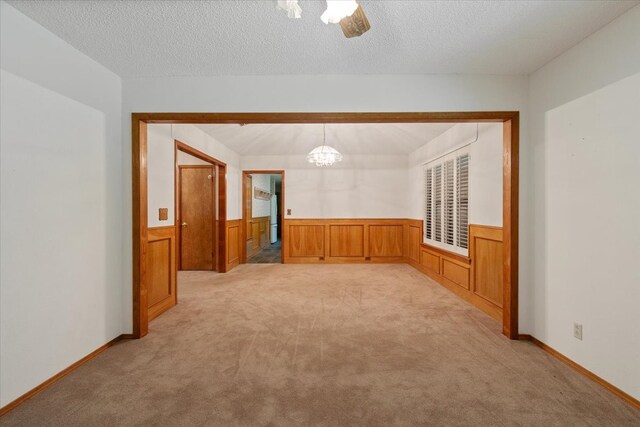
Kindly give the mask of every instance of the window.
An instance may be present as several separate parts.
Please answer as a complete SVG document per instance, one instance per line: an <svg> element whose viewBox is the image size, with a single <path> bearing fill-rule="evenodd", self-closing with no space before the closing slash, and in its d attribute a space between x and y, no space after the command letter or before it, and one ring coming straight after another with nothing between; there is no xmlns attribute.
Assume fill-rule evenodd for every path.
<svg viewBox="0 0 640 427"><path fill-rule="evenodd" d="M425 240L440 243L462 249L468 249L469 183L469 168L470 158L469 154L461 154L456 157L434 165L428 165L425 171L424 181L425 187L424 209L425 213L425 229L424 236Z"/></svg>
<svg viewBox="0 0 640 427"><path fill-rule="evenodd" d="M457 177L456 182L456 208L457 222L459 225L456 230L457 234L457 246L466 249L468 248L468 224L469 202L468 196L469 176L469 155L458 156L456 160L456 173Z"/></svg>
<svg viewBox="0 0 640 427"><path fill-rule="evenodd" d="M454 167L453 169L454 160L449 160L444 165L444 186L443 190L444 198L444 243L451 245L455 244L454 243Z"/></svg>
<svg viewBox="0 0 640 427"><path fill-rule="evenodd" d="M442 242L442 192L440 191L442 184L442 166L438 165L435 169L434 174L435 172L434 192L435 194L435 208L433 212L435 227L435 240Z"/></svg>

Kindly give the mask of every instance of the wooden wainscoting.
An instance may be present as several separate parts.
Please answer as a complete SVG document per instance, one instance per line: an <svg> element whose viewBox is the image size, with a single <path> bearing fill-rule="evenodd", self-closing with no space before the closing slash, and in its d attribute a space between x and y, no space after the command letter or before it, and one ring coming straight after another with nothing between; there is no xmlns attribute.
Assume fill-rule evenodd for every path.
<svg viewBox="0 0 640 427"><path fill-rule="evenodd" d="M406 243L405 254L408 262L412 261L418 263L420 262L420 247L423 237L423 220L408 219L406 222Z"/></svg>
<svg viewBox="0 0 640 427"><path fill-rule="evenodd" d="M247 258L249 258L257 253L264 248L270 246L270 216L264 216L262 217L253 217L251 222L251 228L252 232L246 242L247 248Z"/></svg>
<svg viewBox="0 0 640 427"><path fill-rule="evenodd" d="M365 256L365 241L364 237L365 231L365 224L345 224L343 225L329 225L329 258L361 258Z"/></svg>
<svg viewBox="0 0 640 427"><path fill-rule="evenodd" d="M290 219L284 221L285 230L283 244L284 263L385 263L406 262L406 252L414 245L408 243L415 239L416 233L412 228L417 228L418 236L421 236L421 221L402 219Z"/></svg>
<svg viewBox="0 0 640 427"><path fill-rule="evenodd" d="M426 274L456 294L474 305L497 320L502 321L502 295L503 290L502 271L503 264L502 251L502 228L478 225L470 225L469 230L470 241L469 256L467 257L422 243L422 232L418 239L419 261L414 257L407 256L407 261L413 266Z"/></svg>
<svg viewBox="0 0 640 427"><path fill-rule="evenodd" d="M147 266L148 282L148 316L149 320L153 319L176 304L177 300L176 287L177 274L176 269L176 238L174 225L173 226L148 228Z"/></svg>
<svg viewBox="0 0 640 427"><path fill-rule="evenodd" d="M285 240L283 243L283 256L286 263L296 262L301 263L319 261L324 261L326 253L326 248L327 244L326 240L325 226L321 221L303 220L284 220L286 229Z"/></svg>
<svg viewBox="0 0 640 427"><path fill-rule="evenodd" d="M470 225L469 230L469 252L473 260L471 272L473 286L471 290L474 294L484 299L498 308L502 311L503 303L503 230L499 227L495 227L475 225Z"/></svg>
<svg viewBox="0 0 640 427"><path fill-rule="evenodd" d="M227 248L226 252L227 258L225 261L225 271L227 272L240 264L240 252L241 244L245 243L240 241L242 237L241 229L242 223L241 219L226 220L226 242Z"/></svg>

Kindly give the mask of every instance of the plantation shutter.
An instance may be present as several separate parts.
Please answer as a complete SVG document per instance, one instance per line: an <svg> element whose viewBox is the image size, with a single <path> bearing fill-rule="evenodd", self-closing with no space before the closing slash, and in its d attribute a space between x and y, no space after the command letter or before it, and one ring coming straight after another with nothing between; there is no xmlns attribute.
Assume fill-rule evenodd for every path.
<svg viewBox="0 0 640 427"><path fill-rule="evenodd" d="M454 244L454 169L454 160L450 160L444 163L444 186L443 190L444 198L444 243L452 245Z"/></svg>
<svg viewBox="0 0 640 427"><path fill-rule="evenodd" d="M435 240L442 243L442 165L436 166L434 171L435 175L434 180L434 208L435 236Z"/></svg>
<svg viewBox="0 0 640 427"><path fill-rule="evenodd" d="M456 158L456 173L457 177L456 184L456 202L457 224L457 246L466 249L468 248L468 225L469 203L469 155L465 154Z"/></svg>
<svg viewBox="0 0 640 427"><path fill-rule="evenodd" d="M432 174L433 170L430 168L425 171L425 204L424 208L425 220L425 237L428 239L432 239L433 233L433 223L432 219L433 215L433 183Z"/></svg>

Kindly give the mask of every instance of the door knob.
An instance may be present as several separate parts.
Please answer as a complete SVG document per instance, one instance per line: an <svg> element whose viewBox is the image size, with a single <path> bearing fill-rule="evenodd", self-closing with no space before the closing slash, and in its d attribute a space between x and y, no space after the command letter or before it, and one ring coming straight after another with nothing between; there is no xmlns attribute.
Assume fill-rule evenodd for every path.
<svg viewBox="0 0 640 427"><path fill-rule="evenodd" d="M181 225L183 226L181 227L186 227L188 224L185 222L184 221Z"/></svg>

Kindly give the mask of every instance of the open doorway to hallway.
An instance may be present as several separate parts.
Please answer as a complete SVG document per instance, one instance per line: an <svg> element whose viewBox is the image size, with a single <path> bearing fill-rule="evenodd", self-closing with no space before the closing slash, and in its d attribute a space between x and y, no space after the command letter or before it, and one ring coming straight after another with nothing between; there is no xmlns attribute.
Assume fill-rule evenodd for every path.
<svg viewBox="0 0 640 427"><path fill-rule="evenodd" d="M282 263L283 198L283 171L243 171L243 215L245 235L244 244L245 255L243 259L249 264Z"/></svg>

